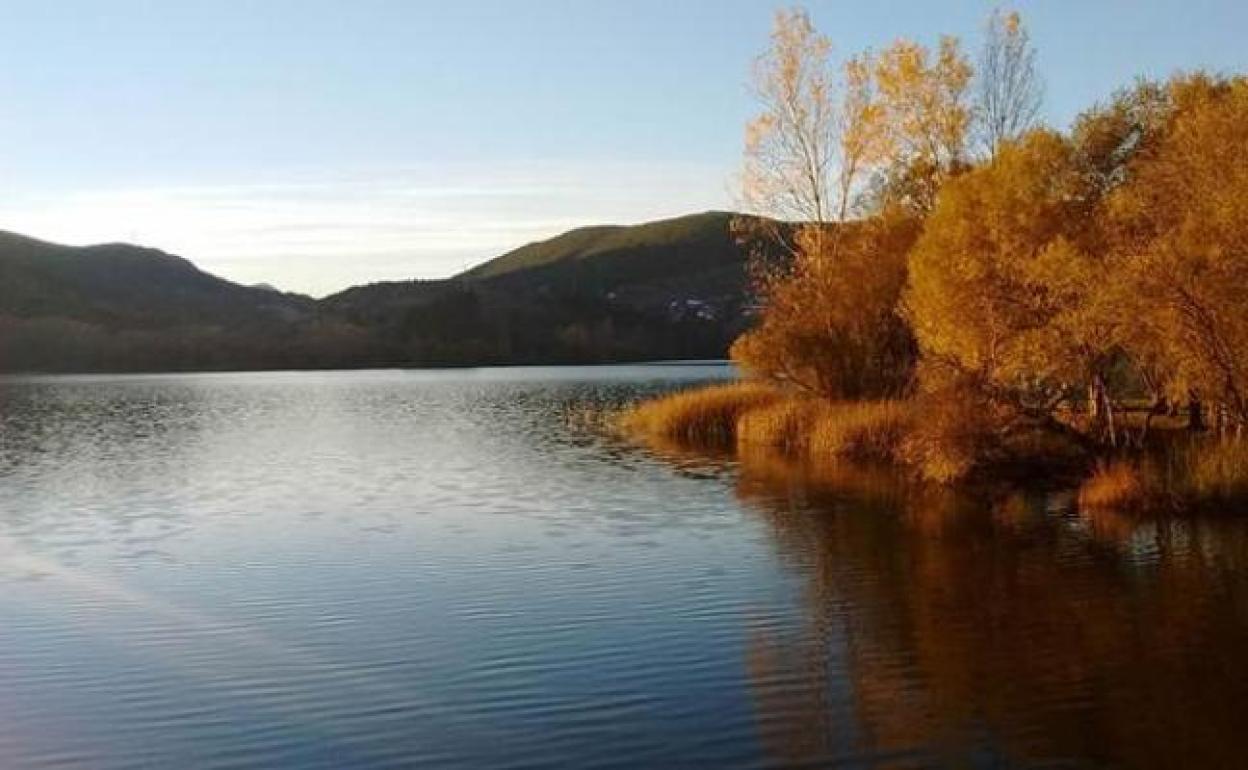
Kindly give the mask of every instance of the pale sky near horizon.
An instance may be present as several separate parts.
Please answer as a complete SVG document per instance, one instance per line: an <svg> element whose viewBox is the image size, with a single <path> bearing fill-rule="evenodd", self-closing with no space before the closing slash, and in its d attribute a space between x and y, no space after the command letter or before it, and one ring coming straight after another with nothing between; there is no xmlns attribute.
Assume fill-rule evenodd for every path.
<svg viewBox="0 0 1248 770"><path fill-rule="evenodd" d="M775 3L756 0L485 1L351 0L49 0L37 3L0 0L0 228L72 245L125 240L174 252L225 278L321 295L368 281L445 276L524 243L587 224L629 223L733 205L743 125L753 108L746 86L751 61L765 46ZM1201 0L1155 2L1036 0L1016 3L1032 32L1047 90L1046 120L1057 127L1138 75L1162 78L1176 69L1248 70L1248 2ZM842 54L880 47L901 36L931 43L942 33L958 35L973 53L992 2L808 1L812 18Z"/></svg>

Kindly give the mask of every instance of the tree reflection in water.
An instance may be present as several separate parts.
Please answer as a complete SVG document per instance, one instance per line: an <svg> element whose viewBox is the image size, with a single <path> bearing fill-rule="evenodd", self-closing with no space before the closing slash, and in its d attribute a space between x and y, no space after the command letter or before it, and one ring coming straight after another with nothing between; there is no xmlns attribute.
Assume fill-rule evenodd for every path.
<svg viewBox="0 0 1248 770"><path fill-rule="evenodd" d="M763 740L777 762L788 764L868 757L881 766L1026 764L1225 767L1239 764L1248 723L1241 706L1248 701L1248 525L1239 520L1136 520L1126 516L1082 518L1053 496L1017 494L974 498L910 486L892 471L846 467L805 468L767 454L742 458L737 495L766 521L782 559L801 577L804 615L795 623L754 628L747 660Z"/></svg>

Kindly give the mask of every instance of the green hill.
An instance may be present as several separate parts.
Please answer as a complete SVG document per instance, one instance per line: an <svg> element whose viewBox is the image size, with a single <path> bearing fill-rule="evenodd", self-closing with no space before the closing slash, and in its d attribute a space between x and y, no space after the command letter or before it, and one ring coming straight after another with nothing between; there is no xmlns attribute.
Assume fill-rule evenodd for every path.
<svg viewBox="0 0 1248 770"><path fill-rule="evenodd" d="M444 281L389 282L353 288L323 300L322 307L348 320L373 327L398 361L448 363L537 363L721 357L745 325L746 255L732 233L734 213L709 212L633 226L598 226L577 229L545 241L528 244Z"/></svg>
<svg viewBox="0 0 1248 770"><path fill-rule="evenodd" d="M730 228L735 215L727 212L707 212L632 226L599 226L579 228L547 240L528 244L467 271L460 277L472 279L483 279L559 266L563 269L592 266L609 279L643 279L656 277L674 266L659 264L648 258L666 256L673 257L680 263L676 268L684 270L698 266L721 265L737 260L739 252L731 236Z"/></svg>
<svg viewBox="0 0 1248 770"><path fill-rule="evenodd" d="M519 248L450 279L389 282L354 287L321 300L236 284L203 272L184 259L155 250L120 244L79 248L60 246L0 231L0 370L50 371L395 366L597 362L649 359L721 357L746 324L746 256L732 234L733 213L710 212L639 225L587 227Z"/></svg>

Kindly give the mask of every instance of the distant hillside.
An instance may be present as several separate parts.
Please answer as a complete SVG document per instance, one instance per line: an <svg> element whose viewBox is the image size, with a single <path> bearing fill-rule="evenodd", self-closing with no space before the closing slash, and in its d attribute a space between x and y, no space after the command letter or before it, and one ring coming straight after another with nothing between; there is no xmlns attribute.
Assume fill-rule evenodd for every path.
<svg viewBox="0 0 1248 770"><path fill-rule="evenodd" d="M474 279L487 278L557 266L565 269L575 266L600 271L605 279L644 280L661 276L670 265L655 264L653 257L673 257L680 263L678 269L686 271L692 268L721 266L738 261L740 254L729 231L736 214L725 212L708 212L631 226L599 226L579 228L547 240L528 244L466 271L461 277Z"/></svg>
<svg viewBox="0 0 1248 770"><path fill-rule="evenodd" d="M238 285L203 272L186 260L157 250L121 244L80 247L58 245L0 231L0 371L198 370L360 364L368 361L356 352L368 350L368 334L322 317L316 302L311 298Z"/></svg>
<svg viewBox="0 0 1248 770"><path fill-rule="evenodd" d="M60 246L0 231L0 370L60 371L453 365L580 362L721 357L747 323L745 254L732 234L733 213L710 212L640 225L587 227L519 248L450 279L389 282L355 287L319 301L261 286L247 287L204 273L186 260L160 251L119 244L80 248Z"/></svg>
<svg viewBox="0 0 1248 770"><path fill-rule="evenodd" d="M376 328L398 361L464 363L598 361L724 356L730 343L745 325L746 256L731 232L734 213L710 212L633 226L600 226L577 229L545 241L528 244L445 281L392 282L356 287L323 300L322 307L346 319Z"/></svg>
<svg viewBox="0 0 1248 770"><path fill-rule="evenodd" d="M0 315L23 318L57 317L104 324L115 328L190 325L238 326L257 322L294 320L311 312L315 303L309 298L241 286L200 271L189 261L160 251L120 243L79 248L62 246L0 231Z"/></svg>

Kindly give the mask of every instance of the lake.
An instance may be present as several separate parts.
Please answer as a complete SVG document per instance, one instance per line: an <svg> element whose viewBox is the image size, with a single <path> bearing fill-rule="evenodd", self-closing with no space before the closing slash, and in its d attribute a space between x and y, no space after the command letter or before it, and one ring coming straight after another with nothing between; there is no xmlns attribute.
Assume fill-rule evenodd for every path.
<svg viewBox="0 0 1248 770"><path fill-rule="evenodd" d="M660 456L604 435L593 414L643 395L732 375L719 364L580 368L0 378L0 767L744 767L842 764L851 767L1153 767L1237 765L1248 747L1248 525L1233 518L1169 521L1079 516L1060 493L976 499L912 490L884 469L800 469L777 458Z"/></svg>

